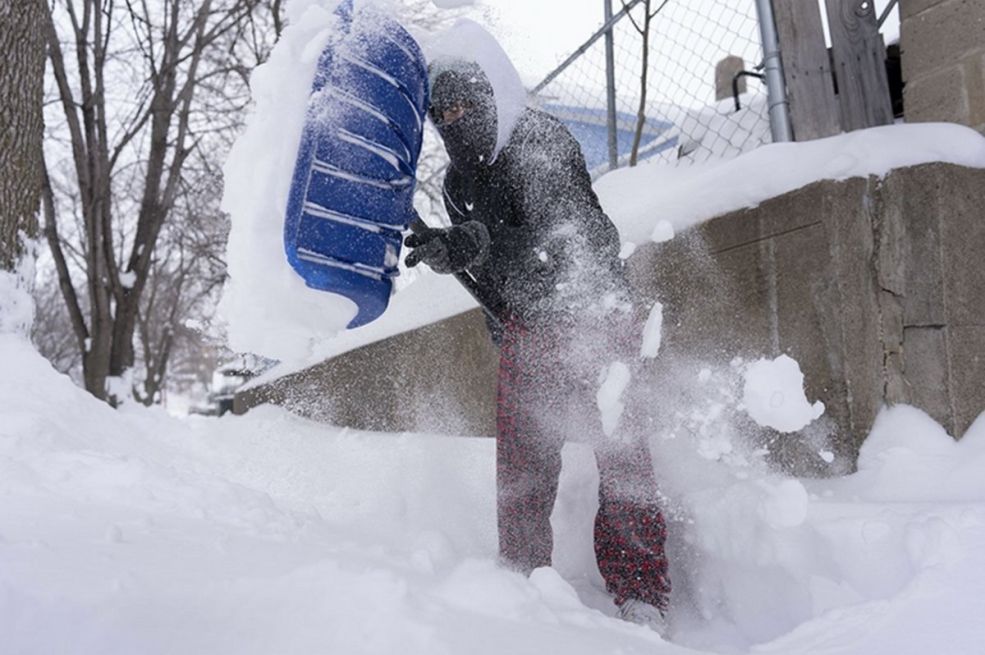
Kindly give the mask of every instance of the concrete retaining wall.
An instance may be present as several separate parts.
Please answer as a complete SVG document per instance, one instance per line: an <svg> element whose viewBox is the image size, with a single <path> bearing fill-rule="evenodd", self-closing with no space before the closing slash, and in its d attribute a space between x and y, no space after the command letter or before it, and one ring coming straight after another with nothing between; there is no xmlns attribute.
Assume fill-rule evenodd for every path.
<svg viewBox="0 0 985 655"><path fill-rule="evenodd" d="M493 435L495 431L495 384L498 355L486 332L483 316L478 309L352 351L313 367L238 394L233 405L236 414L262 403L281 404L304 416L353 428L391 432L416 431L468 435Z"/></svg>
<svg viewBox="0 0 985 655"><path fill-rule="evenodd" d="M901 34L900 38L904 82L905 117L907 122L944 121L967 125L985 133L985 3L980 0L901 0Z"/></svg>
<svg viewBox="0 0 985 655"><path fill-rule="evenodd" d="M664 345L658 362L691 361L725 364L735 356L756 357L788 354L802 363L809 398L824 401L838 454L851 461L883 403L908 402L924 409L956 436L962 434L985 405L985 172L940 163L896 170L886 178L819 182L750 208L718 217L663 244L645 244L629 260L629 272L643 299L658 297L665 305ZM354 427L389 431L420 430L479 435L493 435L496 356L477 310L360 349L237 398L238 411L263 401L283 403L307 415ZM653 369L653 389L660 389L660 363Z"/></svg>
<svg viewBox="0 0 985 655"><path fill-rule="evenodd" d="M722 216L671 242L643 247L630 260L632 276L650 293L659 294L678 327L666 330L665 357L755 357L785 353L799 361L805 373L808 398L822 400L835 426L835 449L842 455L853 458L883 404L908 403L923 408L953 434L960 436L985 406L985 172L939 163L897 170L881 181L877 178L819 182L745 210Z"/></svg>

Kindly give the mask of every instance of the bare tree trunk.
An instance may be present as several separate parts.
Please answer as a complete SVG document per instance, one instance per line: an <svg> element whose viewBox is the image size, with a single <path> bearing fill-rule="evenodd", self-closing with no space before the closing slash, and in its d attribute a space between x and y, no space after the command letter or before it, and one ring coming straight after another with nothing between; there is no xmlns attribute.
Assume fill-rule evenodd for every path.
<svg viewBox="0 0 985 655"><path fill-rule="evenodd" d="M664 0L654 11L650 12L651 0L645 0L642 26L631 14L627 14L636 31L641 35L642 41L640 88L640 101L638 107L637 117L629 164L631 167L637 165L640 145L642 140L642 135L646 119L646 109L648 85L649 52L650 29L653 18L658 15L670 0ZM624 0L622 5L628 10Z"/></svg>
<svg viewBox="0 0 985 655"><path fill-rule="evenodd" d="M37 215L41 193L44 67L45 58L44 19L45 7L42 0L0 0L0 49L3 59L0 69L0 270L14 270L23 253L22 234L32 238L36 237L38 228Z"/></svg>
<svg viewBox="0 0 985 655"><path fill-rule="evenodd" d="M51 65L71 147L74 178L69 184L76 187L82 216L81 244L73 250L84 254L85 295L89 311L83 312L63 250L66 246L59 237L54 194L46 187L46 231L66 303L82 351L83 375L88 392L115 405L119 399L107 387L107 378L124 376L135 364L134 338L141 301L163 225L174 216L176 202L187 179L186 163L210 128L211 120L191 121L196 94L211 76L236 68L231 52L256 3L252 0L163 0L158 3L127 3L125 8L98 0L70 0L56 3L61 19L44 12ZM109 65L125 56L145 72L147 81L137 95L131 113L113 119L112 130L108 122L114 108L107 106L105 78L113 73ZM141 198L135 208L136 194L113 196L122 163L141 171L128 186ZM140 160L134 161L134 151L140 150ZM199 68L212 66L206 74Z"/></svg>

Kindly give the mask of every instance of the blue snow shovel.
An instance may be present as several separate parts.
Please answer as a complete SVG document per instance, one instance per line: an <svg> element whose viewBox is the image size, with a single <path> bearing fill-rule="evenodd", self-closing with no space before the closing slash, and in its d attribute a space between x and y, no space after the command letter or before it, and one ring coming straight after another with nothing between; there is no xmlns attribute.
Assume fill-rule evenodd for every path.
<svg viewBox="0 0 985 655"><path fill-rule="evenodd" d="M396 274L403 232L415 216L412 203L428 99L428 77L423 55L414 39L398 23L372 9L353 10L352 0L346 0L337 9L343 32L320 54L294 172L285 221L284 244L288 261L309 287L342 295L354 301L359 311L347 328L359 327L379 317L386 310Z"/></svg>

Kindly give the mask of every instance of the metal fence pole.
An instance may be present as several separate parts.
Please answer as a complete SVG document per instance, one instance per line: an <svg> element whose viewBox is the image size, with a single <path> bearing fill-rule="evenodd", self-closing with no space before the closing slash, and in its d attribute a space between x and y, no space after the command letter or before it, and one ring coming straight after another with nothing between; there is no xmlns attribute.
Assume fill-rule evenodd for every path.
<svg viewBox="0 0 985 655"><path fill-rule="evenodd" d="M756 0L764 59L763 61L766 79L768 98L769 116L773 142L793 141L788 103L781 63L779 46L771 0Z"/></svg>
<svg viewBox="0 0 985 655"><path fill-rule="evenodd" d="M615 170L618 166L617 116L616 103L614 40L614 25L606 32L605 41L607 107L608 144L609 158L609 170ZM604 0L604 14L605 24L610 24L613 17L612 6L612 0Z"/></svg>

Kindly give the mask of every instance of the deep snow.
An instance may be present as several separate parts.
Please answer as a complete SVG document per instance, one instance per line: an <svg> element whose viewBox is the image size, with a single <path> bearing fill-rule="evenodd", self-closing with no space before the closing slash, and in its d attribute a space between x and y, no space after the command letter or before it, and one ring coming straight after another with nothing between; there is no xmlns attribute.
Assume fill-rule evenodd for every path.
<svg viewBox="0 0 985 655"><path fill-rule="evenodd" d="M985 608L985 418L956 443L923 413L903 405L883 413L863 449L857 474L828 481L797 480L769 472L755 459L707 459L694 435L653 441L657 469L672 517L673 595L669 644L643 628L614 619L591 554L591 520L596 482L590 450L567 445L559 501L555 511L555 568L538 570L529 580L495 566L493 442L487 439L356 432L310 423L274 408L261 408L244 417L176 420L155 409L110 410L58 374L18 336L0 337L0 554L0 653L593 653L816 653L873 655L980 654L985 632L980 618Z"/></svg>

